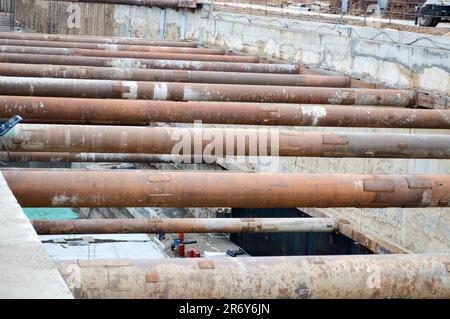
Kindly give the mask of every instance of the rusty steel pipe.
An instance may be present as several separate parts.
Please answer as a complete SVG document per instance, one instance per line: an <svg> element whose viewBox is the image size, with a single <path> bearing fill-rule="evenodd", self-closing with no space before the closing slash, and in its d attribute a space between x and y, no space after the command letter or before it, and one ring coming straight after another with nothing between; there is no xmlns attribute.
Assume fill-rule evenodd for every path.
<svg viewBox="0 0 450 319"><path fill-rule="evenodd" d="M7 162L90 162L115 163L119 162L138 163L194 163L194 156L186 157L178 155L162 154L138 154L116 153L81 153L59 152L0 152L0 160ZM205 163L216 163L217 159L214 156L204 157Z"/></svg>
<svg viewBox="0 0 450 319"><path fill-rule="evenodd" d="M12 64L4 63L0 65L0 75L5 76L30 77L64 78L85 79L122 80L147 81L176 82L209 83L238 84L286 86L329 87L350 87L350 77L344 76L299 75L293 74L271 74L240 72L222 72L179 70L124 68L100 67L72 66L64 66L33 64Z"/></svg>
<svg viewBox="0 0 450 319"><path fill-rule="evenodd" d="M0 38L0 46L12 46L39 47L62 48L72 48L85 49L98 50L121 51L148 52L182 53L189 54L197 54L220 55L225 54L225 50L216 48L200 48L182 47L135 45L128 45L101 43L92 43L88 42L84 43L80 42L49 41L24 40L12 39L4 39Z"/></svg>
<svg viewBox="0 0 450 319"><path fill-rule="evenodd" d="M27 207L207 207L274 208L313 207L321 208L334 207L353 207L364 208L387 207L450 207L450 175L373 175L351 174L307 174L251 173L195 171L96 170L26 169L2 169L2 173L10 188L21 206Z"/></svg>
<svg viewBox="0 0 450 319"><path fill-rule="evenodd" d="M9 96L8 96L0 96L0 118L8 119L15 115L21 115L26 123L52 123L97 124L143 125L155 122L167 122L192 123L199 120L203 123L220 124L255 125L312 126L410 128L450 129L450 110L430 110L381 107L309 105L218 102L190 102L96 99Z"/></svg>
<svg viewBox="0 0 450 319"><path fill-rule="evenodd" d="M197 0L59 0L59 1L87 3L99 3L103 4L124 5L132 5L153 7L178 9L179 8L197 8Z"/></svg>
<svg viewBox="0 0 450 319"><path fill-rule="evenodd" d="M293 232L331 232L337 230L337 222L331 218L168 218L166 219L91 219L69 220L35 220L32 222L35 229L39 235L50 234L86 234L121 233L176 233L180 232L187 233L264 233L268 232L272 233Z"/></svg>
<svg viewBox="0 0 450 319"><path fill-rule="evenodd" d="M292 103L319 104L404 106L405 107L416 105L417 92L410 90L366 89L343 88L307 87L244 85L220 84L186 83L166 82L122 81L71 79L12 77L0 77L0 94L7 95L75 97L139 99L158 100L193 101L222 101L255 102Z"/></svg>
<svg viewBox="0 0 450 319"><path fill-rule="evenodd" d="M136 45L155 46L163 46L186 47L195 47L198 45L193 42L183 41L161 40L151 40L135 38L115 37L90 36L50 34L34 33L12 32L0 32L0 39L11 39L26 40L49 41L78 42L82 42L114 44Z"/></svg>
<svg viewBox="0 0 450 319"><path fill-rule="evenodd" d="M295 298L299 299L332 298L362 298L366 299L395 298L450 298L449 270L450 254L387 254L380 255L313 256L257 257L233 258L183 258L132 260L127 259L55 261L58 269L75 298L177 298L181 299L208 298L232 299Z"/></svg>
<svg viewBox="0 0 450 319"><path fill-rule="evenodd" d="M271 73L300 74L300 65L282 64L252 63L211 62L199 61L156 60L144 59L125 59L75 56L49 55L26 54L0 53L0 62L63 65L97 66L98 67L133 68L154 69L167 69L186 70L209 71L234 72Z"/></svg>
<svg viewBox="0 0 450 319"><path fill-rule="evenodd" d="M22 53L29 54L52 55L79 56L118 58L151 59L183 60L192 61L208 61L250 63L255 63L259 62L259 58L255 56L227 55L205 54L157 52L146 52L124 51L98 50L87 49L67 48L32 47L18 46L0 46L0 52L7 53Z"/></svg>
<svg viewBox="0 0 450 319"><path fill-rule="evenodd" d="M427 158L450 159L450 135L430 134L355 133L349 132L311 132L284 130L249 129L193 128L116 126L64 125L29 124L18 124L2 138L11 151L58 152L138 153L157 154L178 154L188 156L195 155L199 156L204 155L222 157L226 155L246 156L291 156L320 157L355 157L378 158Z"/></svg>

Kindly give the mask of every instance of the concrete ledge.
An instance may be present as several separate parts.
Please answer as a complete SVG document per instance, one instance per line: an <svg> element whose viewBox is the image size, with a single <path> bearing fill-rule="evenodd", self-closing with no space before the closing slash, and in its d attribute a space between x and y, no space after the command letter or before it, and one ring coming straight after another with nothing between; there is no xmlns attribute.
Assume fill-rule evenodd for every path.
<svg viewBox="0 0 450 319"><path fill-rule="evenodd" d="M4 299L27 298L43 298L47 299L64 298L64 299L73 298L61 276L42 245L33 227L28 219L23 212L9 188L1 173L0 174L0 298Z"/></svg>

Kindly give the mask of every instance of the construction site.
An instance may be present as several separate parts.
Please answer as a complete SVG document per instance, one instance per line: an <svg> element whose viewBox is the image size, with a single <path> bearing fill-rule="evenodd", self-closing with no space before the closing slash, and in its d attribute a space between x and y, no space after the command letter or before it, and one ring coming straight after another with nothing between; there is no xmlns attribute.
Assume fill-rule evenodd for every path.
<svg viewBox="0 0 450 319"><path fill-rule="evenodd" d="M450 26L444 1L399 1L133 0L0 0L0 259L0 299L450 299Z"/></svg>

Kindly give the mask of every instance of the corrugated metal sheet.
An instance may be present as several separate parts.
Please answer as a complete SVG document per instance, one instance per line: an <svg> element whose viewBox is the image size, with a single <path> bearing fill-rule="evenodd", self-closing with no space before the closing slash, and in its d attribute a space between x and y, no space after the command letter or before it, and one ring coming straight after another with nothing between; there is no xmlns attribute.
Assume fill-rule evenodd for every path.
<svg viewBox="0 0 450 319"><path fill-rule="evenodd" d="M0 12L11 12L13 10L14 6L14 0L0 0Z"/></svg>
<svg viewBox="0 0 450 319"><path fill-rule="evenodd" d="M260 234L244 233L238 234L231 234L230 239L252 256L278 256L301 255L335 255L358 254L368 254L373 253L368 250L354 243L353 241L339 233L264 233ZM297 209L242 209L236 208L232 210L232 217L246 218L257 217L302 217L309 218L311 217Z"/></svg>

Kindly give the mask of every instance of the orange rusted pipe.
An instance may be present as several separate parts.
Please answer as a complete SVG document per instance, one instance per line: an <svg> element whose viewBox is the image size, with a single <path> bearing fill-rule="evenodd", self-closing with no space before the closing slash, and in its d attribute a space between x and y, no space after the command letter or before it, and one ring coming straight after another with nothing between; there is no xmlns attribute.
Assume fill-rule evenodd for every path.
<svg viewBox="0 0 450 319"><path fill-rule="evenodd" d="M262 85L297 86L322 87L350 87L350 77L344 76L299 75L289 74L271 74L240 72L222 72L179 70L124 68L100 67L72 66L64 66L33 64L4 63L0 65L0 75L5 76L32 77L64 78L85 79L122 80L147 81L182 82L205 83L241 84Z"/></svg>
<svg viewBox="0 0 450 319"><path fill-rule="evenodd" d="M32 223L37 233L41 235L50 234L89 234L112 233L176 233L180 232L185 233L263 233L268 232L272 233L285 232L331 232L337 230L337 222L330 218L168 218L166 219L90 219L68 220L34 220Z"/></svg>
<svg viewBox="0 0 450 319"><path fill-rule="evenodd" d="M288 156L333 157L403 158L427 158L450 159L450 134L414 134L327 132L311 132L287 130L243 129L155 127L68 125L19 124L2 137L10 151L61 152L137 153L155 154L210 155L221 157L226 155L251 156Z"/></svg>
<svg viewBox="0 0 450 319"><path fill-rule="evenodd" d="M52 123L97 124L145 125L154 122L168 122L191 123L198 121L214 124L268 125L301 126L362 127L411 128L450 129L450 110L435 110L356 106L276 104L220 102L202 102L150 101L138 100L36 97L14 96L0 96L0 118L8 119L15 115L20 115L27 123Z"/></svg>
<svg viewBox="0 0 450 319"><path fill-rule="evenodd" d="M13 46L42 47L65 48L73 48L99 50L120 51L149 52L183 53L190 54L206 54L221 55L225 54L225 49L209 48L199 48L183 47L136 45L109 44L99 43L91 43L55 41L42 41L30 40L8 39L0 38L0 45Z"/></svg>
<svg viewBox="0 0 450 319"><path fill-rule="evenodd" d="M59 152L0 152L0 159L4 162L91 162L114 163L120 162L137 163L182 163L186 161L188 163L194 163L194 156L186 157L180 155L162 154L141 154L119 153L81 153ZM201 159L208 163L216 163L217 159L212 156Z"/></svg>
<svg viewBox="0 0 450 319"><path fill-rule="evenodd" d="M152 40L135 38L117 37L110 37L78 35L68 35L52 34L34 33L12 32L0 32L0 39L38 40L41 41L53 41L76 42L104 43L111 44L143 45L148 46L163 46L186 47L195 47L198 45L193 42L183 41L161 40Z"/></svg>
<svg viewBox="0 0 450 319"><path fill-rule="evenodd" d="M58 65L75 65L105 67L130 68L165 69L188 70L210 71L233 72L273 73L277 73L296 74L300 73L300 65L284 64L248 63L214 62L200 61L157 60L153 59L125 59L96 57L74 56L52 55L26 54L4 53L0 53L0 62L21 63L47 64Z"/></svg>
<svg viewBox="0 0 450 319"><path fill-rule="evenodd" d="M450 295L450 286L448 279L449 254L405 254L401 255L385 254L380 255L314 256L255 257L235 258L179 258L135 260L125 259L56 261L57 267L75 298L168 298L191 299L198 298L239 299L290 298L295 299L360 298L365 299L398 298L439 298L448 299ZM271 309L262 310L262 302L257 304L254 315L271 313Z"/></svg>
<svg viewBox="0 0 450 319"><path fill-rule="evenodd" d="M18 53L52 55L79 56L99 57L122 58L147 59L187 60L190 61L210 61L229 62L252 63L259 62L259 58L255 56L225 55L207 54L177 53L161 52L144 52L128 51L96 50L88 49L66 48L33 47L17 46L0 46L0 52L9 53Z"/></svg>
<svg viewBox="0 0 450 319"><path fill-rule="evenodd" d="M167 100L186 101L223 101L256 102L291 103L320 104L362 105L411 106L416 105L417 93L412 90L368 89L342 88L308 87L244 85L191 83L159 82L95 80L16 77L0 77L0 94L7 95L51 96L62 97L120 98L127 99Z"/></svg>
<svg viewBox="0 0 450 319"><path fill-rule="evenodd" d="M267 208L322 207L425 207L450 206L450 175L401 175L317 174L244 173L197 171L92 170L71 170L5 169L1 171L11 190L21 206L26 207L214 207Z"/></svg>

